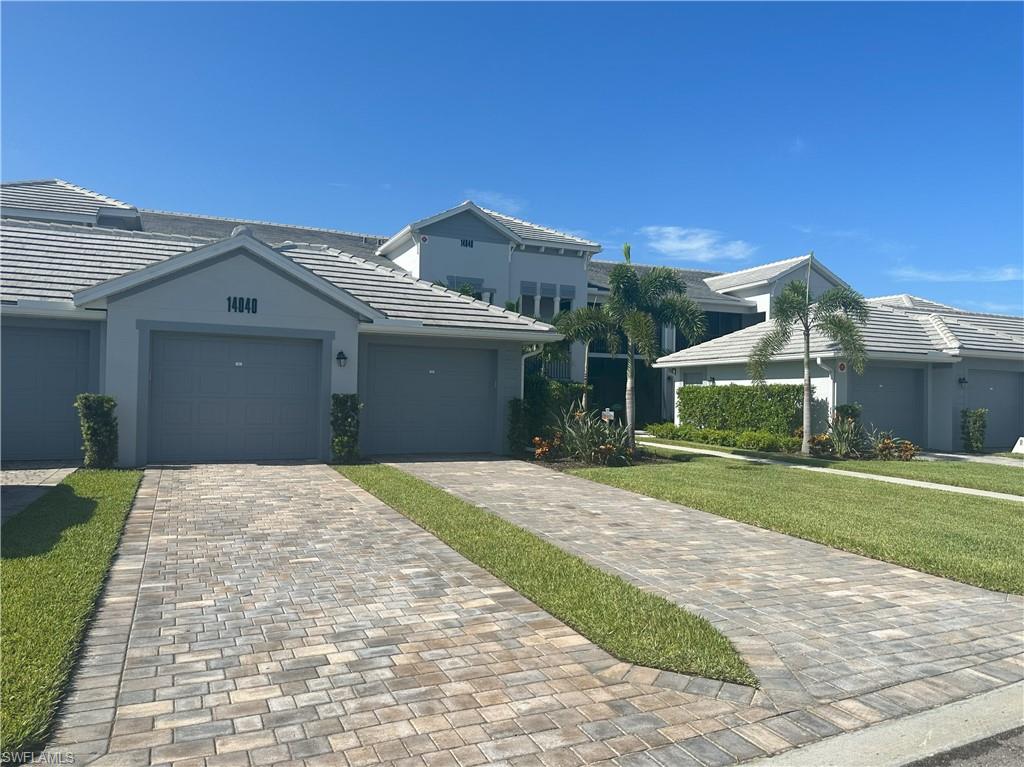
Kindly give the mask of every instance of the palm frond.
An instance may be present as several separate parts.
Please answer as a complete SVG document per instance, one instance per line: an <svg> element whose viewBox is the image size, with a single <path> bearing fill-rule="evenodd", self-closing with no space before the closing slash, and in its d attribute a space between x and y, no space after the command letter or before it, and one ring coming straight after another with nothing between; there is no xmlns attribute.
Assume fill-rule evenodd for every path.
<svg viewBox="0 0 1024 767"><path fill-rule="evenodd" d="M783 324L776 318L773 327L752 349L748 363L748 372L752 381L759 383L764 383L766 369L772 358L779 354L790 340L794 326L793 322Z"/></svg>
<svg viewBox="0 0 1024 767"><path fill-rule="evenodd" d="M826 317L840 313L844 314L856 323L863 324L868 319L868 307L862 295L848 287L842 286L837 286L826 291L817 298L813 311L814 324L820 323Z"/></svg>
<svg viewBox="0 0 1024 767"><path fill-rule="evenodd" d="M772 303L771 314L776 323L784 323L791 326L794 322L800 321L805 326L809 325L809 314L810 308L807 301L806 282L802 280L795 280L786 285Z"/></svg>
<svg viewBox="0 0 1024 767"><path fill-rule="evenodd" d="M821 318L815 325L831 342L838 346L853 368L859 374L863 373L866 357L866 349L859 326L854 320L844 314L834 313Z"/></svg>
<svg viewBox="0 0 1024 767"><path fill-rule="evenodd" d="M633 310L626 313L623 318L622 329L628 339L638 352L648 363L652 363L660 355L660 346L657 336L658 325L654 319L649 313L639 310Z"/></svg>
<svg viewBox="0 0 1024 767"><path fill-rule="evenodd" d="M685 293L686 287L675 271L665 267L653 267L639 277L638 288L638 300L641 306L649 310L653 309L665 298L672 295Z"/></svg>
<svg viewBox="0 0 1024 767"><path fill-rule="evenodd" d="M582 306L559 314L554 323L557 330L570 341L588 343L606 337L612 328L613 322L606 310L600 306Z"/></svg>
<svg viewBox="0 0 1024 767"><path fill-rule="evenodd" d="M674 295L663 298L653 313L658 322L674 325L677 329L686 339L689 345L700 342L705 336L707 329L705 313L696 303L684 295Z"/></svg>

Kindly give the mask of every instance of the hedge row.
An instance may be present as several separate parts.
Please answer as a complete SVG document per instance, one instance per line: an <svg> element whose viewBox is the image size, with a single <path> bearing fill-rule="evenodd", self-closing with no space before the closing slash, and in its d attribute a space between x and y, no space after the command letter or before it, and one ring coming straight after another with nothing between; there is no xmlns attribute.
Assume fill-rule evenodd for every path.
<svg viewBox="0 0 1024 767"><path fill-rule="evenodd" d="M533 437L546 435L557 422L563 412L575 402L581 402L584 388L581 383L556 381L538 373L529 373L524 380L524 399L515 398L509 401L509 417L508 440L511 451L516 454L529 447Z"/></svg>
<svg viewBox="0 0 1024 767"><path fill-rule="evenodd" d="M775 384L748 386L730 384L711 386L684 386L677 389L677 407L680 423L700 429L712 429L732 431L760 431L790 437L801 424L803 389L801 385Z"/></svg>
<svg viewBox="0 0 1024 767"><path fill-rule="evenodd" d="M759 430L746 430L740 431L717 429L700 429L687 424L677 426L671 423L648 425L647 430L655 437L731 447L762 452L780 452L795 453L801 450L801 440L797 437L774 434L770 432Z"/></svg>

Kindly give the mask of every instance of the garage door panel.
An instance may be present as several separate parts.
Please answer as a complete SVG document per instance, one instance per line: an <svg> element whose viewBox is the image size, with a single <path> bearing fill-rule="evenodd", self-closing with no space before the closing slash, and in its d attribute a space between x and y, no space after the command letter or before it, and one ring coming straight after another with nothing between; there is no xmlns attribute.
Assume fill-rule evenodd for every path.
<svg viewBox="0 0 1024 767"><path fill-rule="evenodd" d="M869 365L863 375L852 375L850 381L851 400L862 405L862 421L867 426L884 430L892 430L898 435L919 444L924 440L924 428L923 369L905 367Z"/></svg>
<svg viewBox="0 0 1024 767"><path fill-rule="evenodd" d="M986 432L985 447L993 449L1010 449L1018 438L1024 435L1024 374L1008 371L977 369L970 369L967 373L967 408L984 408L989 410Z"/></svg>
<svg viewBox="0 0 1024 767"><path fill-rule="evenodd" d="M154 333L150 412L149 461L258 460L317 458L321 348L319 342L294 339L257 339L242 337L217 337Z"/></svg>
<svg viewBox="0 0 1024 767"><path fill-rule="evenodd" d="M1 341L3 356L2 396L2 456L8 460L60 459L77 460L81 458L80 424L73 403L76 395L90 390L90 358L92 350L89 330L79 329L9 325L4 327Z"/></svg>
<svg viewBox="0 0 1024 767"><path fill-rule="evenodd" d="M488 452L494 451L496 354L493 350L411 346L395 346L380 344L368 346L364 361L365 371L362 420L363 448L367 454L396 453Z"/></svg>

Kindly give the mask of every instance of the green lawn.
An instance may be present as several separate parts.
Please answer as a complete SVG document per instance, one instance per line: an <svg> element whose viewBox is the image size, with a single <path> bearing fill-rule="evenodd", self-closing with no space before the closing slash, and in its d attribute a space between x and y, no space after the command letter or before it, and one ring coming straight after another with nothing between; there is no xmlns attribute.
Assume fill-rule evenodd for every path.
<svg viewBox="0 0 1024 767"><path fill-rule="evenodd" d="M726 458L656 451L673 459L672 463L647 464L632 467L583 469L571 472L582 477L889 562L998 591L1024 594L1024 507L1020 503L900 486L864 479L799 471L786 466L749 463Z"/></svg>
<svg viewBox="0 0 1024 767"><path fill-rule="evenodd" d="M847 471L855 471L1014 494L1024 495L1024 467L964 461L930 461L919 459L910 462L862 460L829 460L777 453L766 453L692 442L643 437L643 441L669 445L679 445L698 449L713 450L747 456L827 467Z"/></svg>
<svg viewBox="0 0 1024 767"><path fill-rule="evenodd" d="M142 474L138 471L78 470L3 525L0 565L0 587L2 591L2 613L0 617L0 741L4 752L29 750L43 743L76 657L76 653L107 572Z"/></svg>
<svg viewBox="0 0 1024 767"><path fill-rule="evenodd" d="M407 517L614 656L634 664L751 685L758 681L726 638L705 619L687 612L661 597L648 593L567 553L527 531L408 474L382 464L338 467L341 473Z"/></svg>

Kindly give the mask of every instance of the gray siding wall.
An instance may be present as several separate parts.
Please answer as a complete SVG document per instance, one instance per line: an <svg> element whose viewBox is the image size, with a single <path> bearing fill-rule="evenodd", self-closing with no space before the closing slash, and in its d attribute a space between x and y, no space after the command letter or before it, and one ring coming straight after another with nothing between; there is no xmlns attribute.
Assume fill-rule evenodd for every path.
<svg viewBox="0 0 1024 767"><path fill-rule="evenodd" d="M458 239L472 239L476 241L506 244L510 242L508 238L492 226L483 221L480 217L473 213L466 211L429 225L420 230L425 234Z"/></svg>

